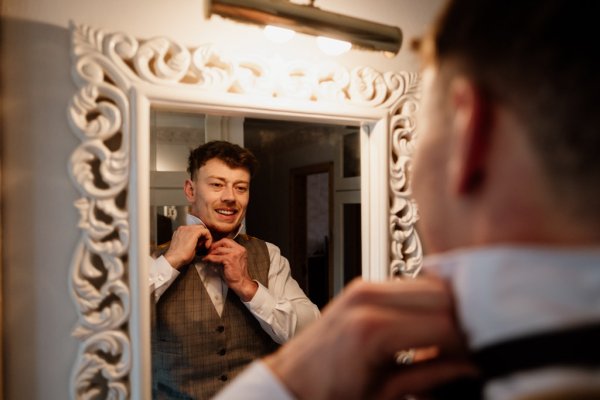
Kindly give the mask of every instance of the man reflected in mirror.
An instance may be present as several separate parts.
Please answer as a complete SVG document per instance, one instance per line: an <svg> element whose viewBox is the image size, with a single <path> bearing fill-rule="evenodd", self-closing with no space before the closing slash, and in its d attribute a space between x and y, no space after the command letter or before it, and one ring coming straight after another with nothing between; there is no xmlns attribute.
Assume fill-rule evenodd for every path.
<svg viewBox="0 0 600 400"><path fill-rule="evenodd" d="M307 297L292 277L288 261L281 254L277 246L243 233L243 223L250 198L250 182L258 162L249 150L225 141L212 141L198 147L190 152L188 163L189 178L185 182L183 190L190 207L185 224L175 231L170 242L158 249L149 271L151 293L155 302L152 321L152 369L153 397L157 399L208 399L254 359L268 354L320 316L318 309Z"/></svg>

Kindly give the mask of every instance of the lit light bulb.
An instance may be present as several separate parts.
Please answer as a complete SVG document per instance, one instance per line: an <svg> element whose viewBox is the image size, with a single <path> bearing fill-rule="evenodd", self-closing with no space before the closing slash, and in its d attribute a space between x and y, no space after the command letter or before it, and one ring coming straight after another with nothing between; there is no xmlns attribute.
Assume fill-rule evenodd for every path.
<svg viewBox="0 0 600 400"><path fill-rule="evenodd" d="M335 56L340 55L350 50L352 46L350 42L339 40L321 36L318 36L316 40L318 46L324 53Z"/></svg>
<svg viewBox="0 0 600 400"><path fill-rule="evenodd" d="M292 39L295 34L295 31L288 29L270 25L266 25L264 29L264 33L267 38L273 42L278 43L284 43Z"/></svg>

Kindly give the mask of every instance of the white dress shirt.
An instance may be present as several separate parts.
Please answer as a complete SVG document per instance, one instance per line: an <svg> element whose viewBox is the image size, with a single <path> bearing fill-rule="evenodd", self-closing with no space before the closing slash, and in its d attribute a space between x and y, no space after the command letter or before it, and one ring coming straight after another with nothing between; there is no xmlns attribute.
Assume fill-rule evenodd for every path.
<svg viewBox="0 0 600 400"><path fill-rule="evenodd" d="M468 250L462 250L425 258L424 269L436 272L450 281L455 296L457 315L465 334L469 347L474 350L496 343L533 334L600 322L600 248L565 249L536 247L499 246ZM484 389L485 400L506 400L578 387L600 389L600 370L587 370L554 367L520 372L489 382Z"/></svg>
<svg viewBox="0 0 600 400"><path fill-rule="evenodd" d="M465 331L470 349L477 350L484 346L508 339L561 327L575 326L585 323L600 322L600 249L562 249L507 246L463 250L426 257L424 261L424 268L448 279L453 288L459 321ZM528 372L521 372L490 382L485 388L484 395L487 400L507 400L567 388L600 388L600 370L582 370L562 368L549 368ZM293 400L292 396L262 362L256 361L216 396L217 400L231 400L241 398L254 399Z"/></svg>
<svg viewBox="0 0 600 400"><path fill-rule="evenodd" d="M293 335L311 322L319 318L320 314L317 306L312 303L292 277L288 260L282 256L278 247L270 243L266 242L270 260L270 266L268 276L269 288L264 286L258 282L258 290L251 300L243 303L257 319L262 327L274 341L281 344L290 339ZM216 269L198 260L194 265L219 315L222 314L228 288ZM162 294L178 276L179 272L169 264L163 255L150 262L149 279L150 290L153 294L156 302ZM198 218L189 214L186 218L186 224L203 224Z"/></svg>

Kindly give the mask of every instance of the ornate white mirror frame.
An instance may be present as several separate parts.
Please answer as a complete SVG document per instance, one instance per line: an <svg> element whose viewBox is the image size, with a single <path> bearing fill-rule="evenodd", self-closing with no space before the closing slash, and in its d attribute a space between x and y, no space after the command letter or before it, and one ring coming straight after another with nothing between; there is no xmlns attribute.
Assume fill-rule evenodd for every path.
<svg viewBox="0 0 600 400"><path fill-rule="evenodd" d="M78 320L73 335L81 342L71 375L70 392L72 398L150 398L150 312L146 270L149 251L149 134L150 106L227 115L242 115L263 118L361 125L361 198L363 255L363 278L380 281L391 275L415 275L421 265L422 251L415 227L417 216L415 203L411 200L406 173L409 164L415 130L415 114L418 107L418 77L416 73L396 72L380 73L366 66L349 71L337 65L315 65L300 61L263 60L244 55L233 58L217 52L212 46L204 45L189 49L163 36L141 41L123 33L108 33L85 26L72 24L72 74L78 90L68 108L69 125L82 143L73 151L69 164L70 176L81 197L74 203L80 214L78 227L81 235L72 260L69 287L77 308Z"/></svg>

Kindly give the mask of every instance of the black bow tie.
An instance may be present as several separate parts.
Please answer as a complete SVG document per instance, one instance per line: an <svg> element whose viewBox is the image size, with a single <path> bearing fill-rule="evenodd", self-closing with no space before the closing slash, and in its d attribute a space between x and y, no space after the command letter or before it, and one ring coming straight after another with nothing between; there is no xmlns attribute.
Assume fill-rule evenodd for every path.
<svg viewBox="0 0 600 400"><path fill-rule="evenodd" d="M600 364L600 324L591 324L572 328L541 333L506 341L488 346L477 351L473 355L473 360L480 369L482 376L478 379L461 379L439 387L432 391L431 398L438 400L450 399L473 400L483 398L483 388L486 382L517 372L532 370L553 366L584 368L597 368Z"/></svg>

